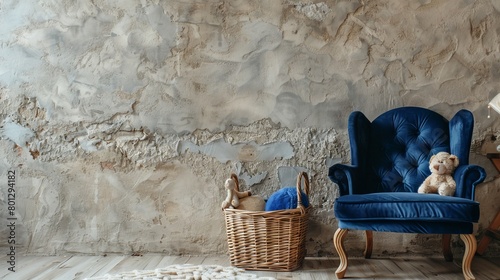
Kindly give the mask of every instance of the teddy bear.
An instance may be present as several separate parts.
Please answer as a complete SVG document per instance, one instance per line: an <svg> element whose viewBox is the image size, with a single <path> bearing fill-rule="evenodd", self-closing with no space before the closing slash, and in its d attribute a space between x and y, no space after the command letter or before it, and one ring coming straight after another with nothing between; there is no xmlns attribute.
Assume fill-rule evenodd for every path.
<svg viewBox="0 0 500 280"><path fill-rule="evenodd" d="M459 160L457 156L450 154L446 152L440 152L431 157L429 163L429 167L431 174L424 181L418 189L418 193L437 193L440 195L449 196L453 196L456 188L456 184L452 176L453 172L459 164Z"/></svg>
<svg viewBox="0 0 500 280"><path fill-rule="evenodd" d="M240 205L240 199L250 196L251 196L251 192L250 191L240 192L238 189L237 182L234 181L238 179L237 178L235 174L232 174L230 178L225 181L225 188L227 192L227 194L226 198L222 203L222 209L231 208L231 209L235 209L239 207Z"/></svg>

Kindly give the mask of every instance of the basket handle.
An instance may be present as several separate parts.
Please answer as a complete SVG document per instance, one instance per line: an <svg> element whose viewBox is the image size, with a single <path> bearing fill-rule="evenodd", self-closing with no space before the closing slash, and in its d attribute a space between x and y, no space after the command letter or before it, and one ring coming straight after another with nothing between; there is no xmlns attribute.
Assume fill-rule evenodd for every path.
<svg viewBox="0 0 500 280"><path fill-rule="evenodd" d="M306 172L303 171L299 173L297 177L297 187L296 185L297 193L297 208L300 208L302 213L303 211L305 214L305 208L302 202L301 181L303 176L304 180L304 185L305 193L308 197L309 195L310 188L309 183L309 178Z"/></svg>

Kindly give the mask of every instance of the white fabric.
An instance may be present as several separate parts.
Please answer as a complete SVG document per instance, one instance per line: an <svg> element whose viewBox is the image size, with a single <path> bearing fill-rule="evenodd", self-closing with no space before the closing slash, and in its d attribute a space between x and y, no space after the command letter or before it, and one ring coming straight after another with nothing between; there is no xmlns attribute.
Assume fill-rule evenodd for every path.
<svg viewBox="0 0 500 280"><path fill-rule="evenodd" d="M84 280L130 280L134 279L149 280L166 280L175 279L198 280L224 279L231 280L245 280L249 279L254 280L276 280L276 278L270 277L258 277L257 275L245 272L243 269L232 267L225 267L217 265L202 265L181 264L177 265L173 265L163 268L159 268L152 270L136 270L128 272L110 275L109 273L103 276L88 278Z"/></svg>

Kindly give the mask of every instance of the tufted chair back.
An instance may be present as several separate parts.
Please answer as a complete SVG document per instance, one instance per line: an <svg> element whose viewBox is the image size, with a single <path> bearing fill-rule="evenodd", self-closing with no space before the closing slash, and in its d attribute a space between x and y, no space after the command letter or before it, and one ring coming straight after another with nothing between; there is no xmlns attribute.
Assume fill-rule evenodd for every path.
<svg viewBox="0 0 500 280"><path fill-rule="evenodd" d="M430 157L434 154L443 151L457 155L460 165L467 165L469 160L469 153L474 121L471 113L466 110L461 110L449 121L438 113L424 108L414 107L401 107L386 112L379 116L371 122L360 112L353 112L349 118L348 125L351 149L351 160L353 165L357 165L365 176L358 179L365 188L355 192L360 193L385 192L416 192L420 185L430 173L429 166Z"/></svg>

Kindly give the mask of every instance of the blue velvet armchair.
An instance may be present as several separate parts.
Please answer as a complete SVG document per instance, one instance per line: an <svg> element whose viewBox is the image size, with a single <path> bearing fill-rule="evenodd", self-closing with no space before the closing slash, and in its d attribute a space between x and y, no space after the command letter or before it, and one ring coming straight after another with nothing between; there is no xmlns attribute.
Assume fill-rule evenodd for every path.
<svg viewBox="0 0 500 280"><path fill-rule="evenodd" d="M349 262L342 242L348 230L362 230L366 232L365 258L371 258L373 242L373 231L409 233L443 234L443 255L448 262L453 259L450 248L451 234L459 234L465 245L465 252L462 263L462 268L465 279L475 279L471 271L471 263L476 250L476 239L473 233L473 224L479 220L479 203L474 200L475 187L485 179L486 173L482 167L468 164L474 121L472 113L466 110L461 110L450 120L429 109L414 107L401 107L385 112L370 122L360 111L352 112L347 123L351 150L351 164L335 164L329 168L329 178L338 185L340 193L334 204L334 211L338 224L333 241L340 258L340 264L336 272L337 278L343 278ZM456 155L460 162L453 175L456 185L455 196L443 196L436 194L418 194L417 189L430 174L429 160L432 155L442 151Z"/></svg>

